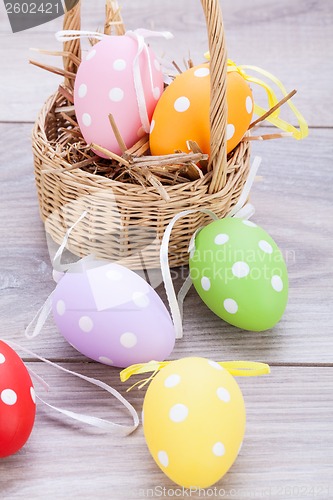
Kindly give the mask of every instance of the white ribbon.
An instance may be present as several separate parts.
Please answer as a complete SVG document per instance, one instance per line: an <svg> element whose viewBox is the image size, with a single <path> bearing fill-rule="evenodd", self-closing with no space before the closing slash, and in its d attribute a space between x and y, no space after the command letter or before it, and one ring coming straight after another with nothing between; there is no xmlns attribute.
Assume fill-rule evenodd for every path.
<svg viewBox="0 0 333 500"><path fill-rule="evenodd" d="M41 332L49 315L50 315L52 308L52 297L53 293L52 291L41 307L37 312L34 317L28 325L25 330L25 336L30 340L38 336ZM52 262L53 268L53 277L56 282L61 279L61 273L69 270L73 263L65 265L61 264L61 260L63 252L67 244L70 235L72 231L82 220L87 214L87 211L84 211L76 222L67 230L62 242L55 255Z"/></svg>
<svg viewBox="0 0 333 500"><path fill-rule="evenodd" d="M67 230L62 242L61 246L58 249L54 257L52 262L53 266L54 269L59 272L67 271L72 264L62 265L61 262L61 258L64 250L66 246L70 235L72 231L82 220L82 219L86 217L88 211L84 211L76 222Z"/></svg>
<svg viewBox="0 0 333 500"><path fill-rule="evenodd" d="M129 425L117 424L108 420L103 419L67 410L54 406L48 403L36 394L36 397L44 404L48 407L66 416L82 423L85 423L116 435L121 436L126 436L132 433L139 426L139 418L137 413L133 406L115 389L101 381L69 370L47 359L42 357L27 349L26 349L12 341L8 341L4 339L4 341L15 348L17 348L57 369L86 381L104 390L115 397L119 401L123 404L130 414L133 419L133 424ZM34 371L29 368L27 368L32 377L42 384L47 391L49 388L48 384L38 375Z"/></svg>
<svg viewBox="0 0 333 500"><path fill-rule="evenodd" d="M218 216L208 209L195 209L179 212L171 221L168 225L163 236L160 251L160 262L163 280L176 333L176 339L183 338L183 304L187 294L191 287L192 283L190 276L187 277L177 296L176 295L171 276L168 254L170 237L174 226L177 221L183 217L196 213L206 213L214 220L218 220ZM261 157L255 157L250 169L249 174L240 197L238 201L226 217L236 217L246 219L253 215L255 210L252 204L248 203L244 205L247 200L259 167L261 163ZM196 230L191 239L188 250L190 253L195 247L195 240L197 233L203 228L201 227Z"/></svg>
<svg viewBox="0 0 333 500"><path fill-rule="evenodd" d="M164 233L160 249L160 262L162 275L165 288L175 329L176 339L179 339L183 337L183 330L181 308L179 306L172 280L169 262L169 242L173 227L178 220L186 216L199 212L209 215L213 220L217 220L218 218L214 213L207 209L195 209L183 211L176 215L168 225ZM188 291L190 287L186 290Z"/></svg>
<svg viewBox="0 0 333 500"><path fill-rule="evenodd" d="M192 280L190 275L188 275L179 291L177 296L177 300L179 307L181 319L183 319L183 307L184 301L189 291L192 286Z"/></svg>
<svg viewBox="0 0 333 500"><path fill-rule="evenodd" d="M53 293L52 291L42 306L37 312L34 317L28 325L25 330L25 336L30 340L38 336L41 332L44 326L46 321L49 316L52 309L52 297ZM34 330L33 327L35 323ZM32 328L33 329L32 333L31 332Z"/></svg>
<svg viewBox="0 0 333 500"><path fill-rule="evenodd" d="M254 159L250 169L250 171L246 181L242 192L237 202L227 216L229 217L236 216L237 218L237 213L243 208L248 197L257 173L263 159L257 155Z"/></svg>
<svg viewBox="0 0 333 500"><path fill-rule="evenodd" d="M147 110L147 105L144 90L143 81L140 64L140 55L144 53L148 69L151 91L154 97L159 98L155 93L151 60L148 47L146 43L146 38L164 38L168 40L174 37L171 32L165 31L161 32L144 29L137 29L133 31L127 31L124 36L128 36L137 42L137 52L133 61L133 77L139 113L142 126L146 133L150 133L150 122ZM67 42L73 40L84 38L93 38L100 40L110 36L102 33L92 31L70 30L64 30L56 33L56 39L60 42Z"/></svg>
<svg viewBox="0 0 333 500"><path fill-rule="evenodd" d="M140 57L143 52L147 62L152 93L157 100L160 97L154 95L156 90L154 86L150 55L148 47L145 42L145 39L151 37L162 37L166 39L170 39L174 36L169 32L159 32L143 29L139 29L132 31L128 31L124 34L137 41L138 49L133 62L133 75L140 118L142 126L146 133L150 133L150 122L148 114L142 79L140 64Z"/></svg>

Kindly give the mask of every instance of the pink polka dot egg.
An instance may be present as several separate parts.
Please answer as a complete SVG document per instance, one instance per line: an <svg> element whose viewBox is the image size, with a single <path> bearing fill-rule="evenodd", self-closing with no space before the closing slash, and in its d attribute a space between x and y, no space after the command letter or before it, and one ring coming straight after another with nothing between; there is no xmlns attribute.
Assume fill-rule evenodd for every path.
<svg viewBox="0 0 333 500"><path fill-rule="evenodd" d="M104 261L98 261L87 257L72 266L68 272L60 279L52 296L52 309L55 322L60 332L69 343L82 354L98 362L119 367L126 367L132 364L147 362L151 360L161 361L168 357L174 348L175 340L175 332L171 318L164 304L154 289L136 273L120 265Z"/></svg>
<svg viewBox="0 0 333 500"><path fill-rule="evenodd" d="M127 147L133 146L145 133L140 116L136 86L134 79L134 66L138 51L138 42L132 37L126 35L122 36L106 36L99 42L92 47L79 66L74 89L74 103L77 119L83 136L87 144L95 143L119 155L121 150L111 127L109 119L109 113L113 116ZM143 104L146 108L146 112L150 121L159 98L163 90L163 75L159 64L152 50L149 48L139 54L138 59L144 97ZM104 155L96 151L100 156Z"/></svg>

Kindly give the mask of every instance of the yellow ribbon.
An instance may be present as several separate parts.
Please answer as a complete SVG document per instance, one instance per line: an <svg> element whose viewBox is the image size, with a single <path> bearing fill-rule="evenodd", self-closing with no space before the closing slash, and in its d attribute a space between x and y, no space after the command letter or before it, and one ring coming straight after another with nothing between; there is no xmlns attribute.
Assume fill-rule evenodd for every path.
<svg viewBox="0 0 333 500"><path fill-rule="evenodd" d="M123 383L133 376L146 373L153 373L149 378L140 381L136 383L127 390L127 392L129 391L138 385L140 389L154 378L155 375L162 369L173 361L165 361L161 362L155 361L151 361L143 364L134 364L125 369L120 372L120 379ZM269 365L264 363L247 361L230 361L226 362L218 362L219 365L227 370L231 375L248 377L265 375L270 373L270 369Z"/></svg>
<svg viewBox="0 0 333 500"><path fill-rule="evenodd" d="M237 66L232 60L228 59L227 68L227 72L237 72L248 82L261 86L265 91L267 95L269 109L275 106L279 101L273 88L268 84L262 80L246 73L245 70L253 71L263 76L274 83L280 90L284 98L289 94L280 80L271 73L259 67L250 65L241 65ZM304 117L290 99L287 102L298 122L299 128L297 128L288 122L280 118L280 109L278 109L268 117L265 119L269 122L285 132L292 134L293 137L298 140L302 139L308 136L308 125ZM256 104L254 106L254 113L261 117L268 111ZM206 59L210 60L210 55L208 51L205 55Z"/></svg>

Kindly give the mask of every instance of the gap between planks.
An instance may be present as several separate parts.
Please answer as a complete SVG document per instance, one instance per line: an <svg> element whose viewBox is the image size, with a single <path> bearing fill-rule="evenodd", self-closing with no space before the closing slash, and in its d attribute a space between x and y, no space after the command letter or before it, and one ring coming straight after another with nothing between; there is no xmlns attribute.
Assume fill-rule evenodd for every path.
<svg viewBox="0 0 333 500"><path fill-rule="evenodd" d="M270 362L266 360L264 361L271 367L283 367L288 368L292 367L299 368L333 368L333 363L300 362L301 363L293 362ZM75 359L63 358L46 358L54 363L64 363L88 365L92 365L97 364L97 362L90 360ZM43 363L43 361L36 358L32 358L20 357L26 363ZM110 367L121 371L121 368L117 367L110 366ZM169 361L175 361L173 360L166 360ZM98 362L98 366L101 364Z"/></svg>
<svg viewBox="0 0 333 500"><path fill-rule="evenodd" d="M10 125L21 124L34 125L36 121L24 121L12 120L14 121L8 120L0 120L0 125ZM309 130L313 129L314 130L332 130L333 128L333 122L332 125L322 125L324 126L318 125L309 125ZM263 122L265 124L261 127L267 129L273 129L277 130L277 128L276 127L272 125L266 124ZM293 126L298 127L298 124L294 123Z"/></svg>

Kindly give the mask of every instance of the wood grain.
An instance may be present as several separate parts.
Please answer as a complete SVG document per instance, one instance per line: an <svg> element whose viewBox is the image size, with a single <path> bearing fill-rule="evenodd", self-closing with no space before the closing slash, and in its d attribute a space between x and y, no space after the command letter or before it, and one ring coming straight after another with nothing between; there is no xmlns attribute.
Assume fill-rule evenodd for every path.
<svg viewBox="0 0 333 500"><path fill-rule="evenodd" d="M220 490L226 490L218 498L301 498L329 498L333 488L332 469L333 456L332 415L333 398L331 368L286 368L278 367L273 369L271 375L258 378L238 379L247 406L247 424L246 437L239 458L230 471L216 486ZM17 455L0 461L0 490L3 498L46 498L49 491L56 498L94 498L118 500L143 498L143 492L160 486L174 491L178 488L162 474L151 458L145 444L142 427L128 438L113 438L91 428L73 424L64 417L55 413L39 404L35 428L26 447ZM52 404L113 420L119 423L130 423L128 417L113 400L108 400L102 392L44 366L32 362L30 367L38 372L51 386L51 393L43 397ZM102 379L124 393L114 369L95 364L80 366L81 373ZM141 413L144 391L135 390L127 394L131 403ZM77 365L65 364L69 369L77 369ZM196 493L191 498L200 498Z"/></svg>
<svg viewBox="0 0 333 500"><path fill-rule="evenodd" d="M309 138L301 142L286 139L253 144L253 153L262 156L260 179L254 186L251 199L256 208L255 221L266 229L278 243L287 261L290 280L290 295L287 310L282 320L272 331L261 333L243 332L224 323L208 310L192 288L185 304L185 338L177 343L171 359L194 354L218 360L243 359L269 362L272 366L272 375L253 379L238 379L247 405L247 434L239 459L218 486L222 498L304 499L333 497L333 386L332 313L333 291L332 213L333 177L332 165L333 133L331 102L333 42L331 32L333 13L330 2L315 0L252 0L222 1L230 57L240 63L257 64L280 76L289 90L296 87L299 91L294 100L312 126ZM57 48L53 33L62 26L60 19L26 32L11 35L3 3L0 1L0 135L1 139L0 198L0 298L1 338L13 340L43 356L60 361L64 366L103 380L125 393L126 386L120 384L118 370L89 361L74 350L59 334L50 317L41 336L29 342L23 334L25 328L54 286L50 258L56 247L45 235L39 216L30 142L32 123L43 102L61 80L28 65L29 47ZM133 499L138 499L156 492L147 491L159 486L170 489L169 496L176 495L176 487L156 467L145 446L142 428L128 438L116 439L99 431L70 422L39 404L35 427L30 440L19 454L0 461L0 498L9 499ZM170 0L166 3L149 0L133 1L123 0L123 14L128 28L170 29L175 35L174 41L152 44L180 63L190 48L193 60L200 62L206 47L206 33L199 0ZM117 402L109 400L103 392L56 371L21 353L28 364L53 387L45 397L49 402L70 409L129 423L129 419ZM83 1L84 28L94 30L102 25L104 1L94 2ZM127 397L141 412L144 391L132 391ZM158 272L149 274L164 302L166 298ZM188 271L184 269L173 270L176 286L180 286ZM43 56L42 60L54 64L54 60Z"/></svg>
<svg viewBox="0 0 333 500"><path fill-rule="evenodd" d="M281 322L271 331L262 333L244 332L226 324L209 311L192 288L185 304L185 338L177 343L173 356L178 357L189 352L208 356L217 355L221 357L257 359L269 362L308 363L333 363L332 351L326 347L330 345L333 322L331 311L331 304L333 300L332 251L331 247L333 222L331 209L333 174L331 163L332 130L313 130L306 141L298 142L289 139L256 144L253 153L262 155L263 161L260 172L262 180L256 183L252 192L252 199L257 211L254 219L268 231L281 247L288 264L290 279L290 296L287 310ZM51 274L50 256L42 224L39 219L30 152L30 125L0 125L0 134L7 147L3 152L3 166L0 172L1 207L0 236L6 243L0 250L1 301L0 310L4 332L10 331L17 341L27 345L22 332L54 287ZM61 337L50 319L40 337L28 344L40 354L53 358L67 359L71 358L82 359ZM186 275L187 269L173 271L178 288ZM320 162L316 163L312 152L320 150ZM21 149L16 148L17 137L20 137ZM165 299L163 287L159 286L158 291ZM51 254L54 249L50 241Z"/></svg>
<svg viewBox="0 0 333 500"><path fill-rule="evenodd" d="M229 57L240 64L254 64L274 73L283 81L289 91L295 88L300 91L294 100L312 126L332 126L332 114L328 105L331 100L333 69L330 63L333 56L333 41L331 34L333 11L329 2L306 0L282 0L277 3L272 0L256 0L246 5L243 0L226 2L224 13ZM61 79L36 68L28 66L28 59L38 57L28 49L34 47L56 50L60 48L60 44L54 40L53 33L62 27L60 18L36 29L11 35L3 4L0 3L0 50L1 70L6 77L0 79L0 119L7 121L34 121L42 103L55 90ZM168 8L164 9L162 17L156 0L143 0L139 2L122 1L124 19L128 28L146 27L152 29L172 31L176 38L168 42L156 40L151 42L157 52L177 61L181 66L183 57L188 57L189 51L195 63L200 63L207 48L207 38L200 0L168 0ZM84 3L84 29L96 30L101 24L104 1ZM54 65L55 59L40 55L39 59ZM262 101L261 91L256 91L256 101ZM23 74L24 78L17 78L17 68Z"/></svg>

